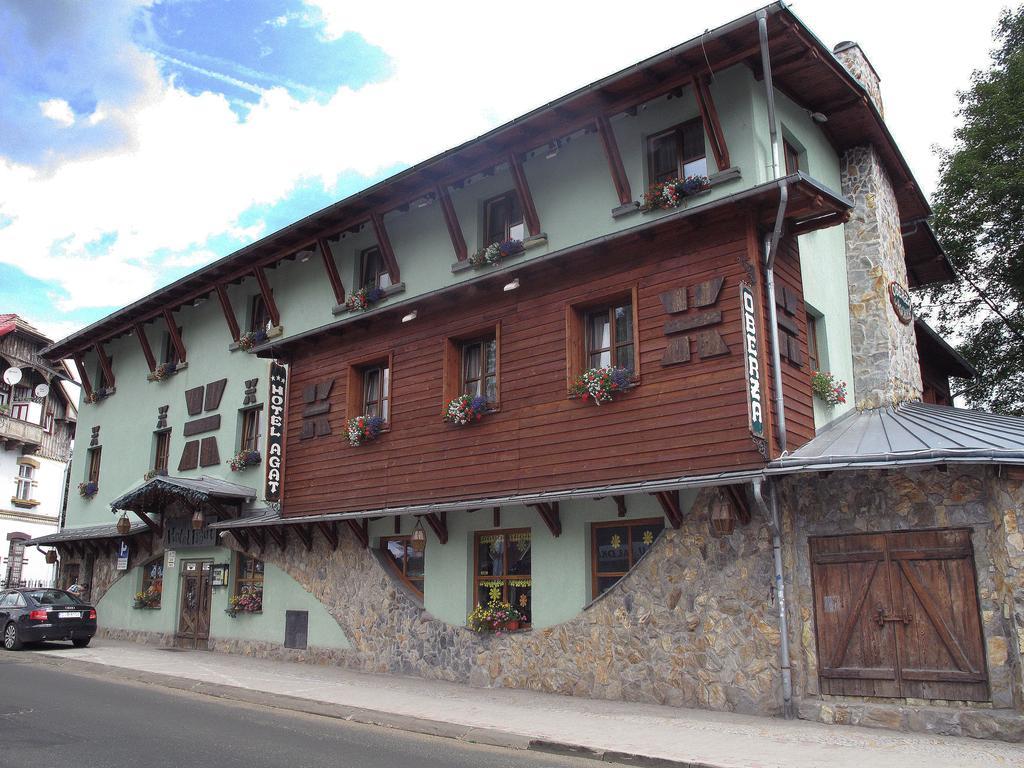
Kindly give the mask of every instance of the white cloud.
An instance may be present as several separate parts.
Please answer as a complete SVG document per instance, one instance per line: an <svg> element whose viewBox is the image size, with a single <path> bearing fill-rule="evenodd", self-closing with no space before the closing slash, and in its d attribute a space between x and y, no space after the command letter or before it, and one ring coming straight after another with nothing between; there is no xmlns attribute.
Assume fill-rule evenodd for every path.
<svg viewBox="0 0 1024 768"><path fill-rule="evenodd" d="M75 119L75 115L70 105L65 99L55 98L40 102L39 106L43 115L50 119L67 127L73 126Z"/></svg>
<svg viewBox="0 0 1024 768"><path fill-rule="evenodd" d="M0 230L0 260L61 289L60 309L122 306L164 283L159 267L193 267L226 254L208 251L208 240L226 234L248 239L264 234L262 222L242 230L239 218L256 206L270 206L287 199L297 184L317 180L330 187L344 171L371 176L397 164L412 164L585 84L749 11L747 0L726 0L713 4L679 4L659 9L658 25L643 13L606 14L570 3L518 3L511 24L507 9L460 1L443 5L414 3L391 5L307 0L322 10L330 37L354 30L392 57L392 77L359 89L341 88L327 100L299 101L283 88L260 90L260 99L242 119L222 95L207 93L196 96L160 78L155 56L133 49L124 64L148 87L131 108L99 102L91 120L130 125L131 145L63 163L47 174L0 158L0 189L4 190L4 214L13 220ZM838 7L814 5L804 9L807 21L824 40L859 39L884 79L891 124L922 180L934 179L928 146L947 142L952 129L953 88L966 85L970 67L982 65L997 7L976 9L969 24L939 13L922 20L913 12L878 2L855 18ZM915 57L935 63L934 50L943 50L944 80L919 78L901 35L898 42L869 19L894 16L893 30L927 23L929 46ZM55 99L39 105L52 120L75 120L69 104ZM929 97L915 103L914 89Z"/></svg>

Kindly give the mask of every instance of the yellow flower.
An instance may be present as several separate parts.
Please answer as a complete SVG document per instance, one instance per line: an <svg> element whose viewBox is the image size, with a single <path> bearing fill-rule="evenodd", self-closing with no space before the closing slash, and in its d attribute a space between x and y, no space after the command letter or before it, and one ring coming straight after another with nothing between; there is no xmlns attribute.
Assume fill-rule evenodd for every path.
<svg viewBox="0 0 1024 768"><path fill-rule="evenodd" d="M619 548L621 545L621 538L617 533L612 535L610 543L613 548Z"/></svg>
<svg viewBox="0 0 1024 768"><path fill-rule="evenodd" d="M500 599L501 595L501 587L495 586L490 588L489 592L489 596L491 600L496 600Z"/></svg>
<svg viewBox="0 0 1024 768"><path fill-rule="evenodd" d="M652 544L654 539L653 533L649 530L645 530L643 533L642 538L643 543L648 546Z"/></svg>

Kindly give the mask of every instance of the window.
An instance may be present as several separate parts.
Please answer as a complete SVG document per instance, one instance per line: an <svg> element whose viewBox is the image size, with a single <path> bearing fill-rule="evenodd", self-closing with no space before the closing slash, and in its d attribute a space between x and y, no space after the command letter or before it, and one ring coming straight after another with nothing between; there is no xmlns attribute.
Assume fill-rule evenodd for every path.
<svg viewBox="0 0 1024 768"><path fill-rule="evenodd" d="M708 175L708 166L706 156L704 129L702 121L698 118L669 130L647 138L648 175L650 183L662 182L676 178Z"/></svg>
<svg viewBox="0 0 1024 768"><path fill-rule="evenodd" d="M497 379L497 341L493 335L479 340L463 343L461 349L461 393L473 396L484 396L489 404L494 405L498 402Z"/></svg>
<svg viewBox="0 0 1024 768"><path fill-rule="evenodd" d="M362 368L362 415L379 417L385 421L389 421L390 379L390 369L387 362Z"/></svg>
<svg viewBox="0 0 1024 768"><path fill-rule="evenodd" d="M386 559L401 578L418 596L422 601L424 586L424 553L415 551L411 543L411 536L400 536L382 537L380 541L380 548Z"/></svg>
<svg viewBox="0 0 1024 768"><path fill-rule="evenodd" d="M649 549L664 527L663 519L653 518L644 520L624 520L607 523L593 523L591 529L592 551L592 591L595 598L609 589L623 577Z"/></svg>
<svg viewBox="0 0 1024 768"><path fill-rule="evenodd" d="M153 469L159 471L167 472L169 463L170 439L171 434L169 430L155 433L155 448Z"/></svg>
<svg viewBox="0 0 1024 768"><path fill-rule="evenodd" d="M87 454L88 458L87 481L98 483L100 471L101 455L101 447L89 448Z"/></svg>
<svg viewBox="0 0 1024 768"><path fill-rule="evenodd" d="M801 170L800 163L800 152L788 140L784 140L783 143L785 163L785 169L787 175L795 173Z"/></svg>
<svg viewBox="0 0 1024 768"><path fill-rule="evenodd" d="M177 349L170 334L165 332L163 339L162 357L161 362L167 364L178 364L180 360ZM177 331L179 338L182 338L183 329L178 326Z"/></svg>
<svg viewBox="0 0 1024 768"><path fill-rule="evenodd" d="M484 246L512 239L521 240L525 239L526 231L522 209L517 192L511 191L497 197L487 200L484 204Z"/></svg>
<svg viewBox="0 0 1024 768"><path fill-rule="evenodd" d="M362 251L360 257L360 274L359 285L363 288L375 288L386 289L392 285L391 277L385 266L379 247L374 246Z"/></svg>
<svg viewBox="0 0 1024 768"><path fill-rule="evenodd" d="M817 336L816 318L808 312L806 317L807 325L807 337L809 364L812 371L820 371L819 361L820 357Z"/></svg>
<svg viewBox="0 0 1024 768"><path fill-rule="evenodd" d="M249 317L249 331L254 332L267 329L270 323L270 317L264 300L262 294L256 294L250 298Z"/></svg>
<svg viewBox="0 0 1024 768"><path fill-rule="evenodd" d="M525 624L529 624L532 615L531 570L531 533L529 529L516 529L479 532L475 533L475 572L474 582L475 604L484 605L495 599L510 603L523 615Z"/></svg>
<svg viewBox="0 0 1024 768"><path fill-rule="evenodd" d="M46 433L52 433L54 426L54 413L47 411L44 417L43 428Z"/></svg>
<svg viewBox="0 0 1024 768"><path fill-rule="evenodd" d="M613 305L586 312L586 368L596 368L610 365L631 370L635 370L633 310L630 301L615 302Z"/></svg>
<svg viewBox="0 0 1024 768"><path fill-rule="evenodd" d="M260 451L261 441L261 425L262 407L246 409L242 413L240 450Z"/></svg>
<svg viewBox="0 0 1024 768"><path fill-rule="evenodd" d="M151 608L159 608L161 603L164 569L163 555L149 562L142 568L142 575L141 592L143 596L142 602Z"/></svg>
<svg viewBox="0 0 1024 768"><path fill-rule="evenodd" d="M263 561L241 554L237 554L237 575L235 581L234 596L246 601L249 607L243 609L250 612L262 612L264 573L264 565Z"/></svg>
<svg viewBox="0 0 1024 768"><path fill-rule="evenodd" d="M29 414L30 404L25 402L16 402L11 407L10 414L12 418L24 421L29 421Z"/></svg>
<svg viewBox="0 0 1024 768"><path fill-rule="evenodd" d="M27 464L19 464L19 473L16 482L16 489L15 498L19 500L29 501L32 497L32 490L35 468Z"/></svg>

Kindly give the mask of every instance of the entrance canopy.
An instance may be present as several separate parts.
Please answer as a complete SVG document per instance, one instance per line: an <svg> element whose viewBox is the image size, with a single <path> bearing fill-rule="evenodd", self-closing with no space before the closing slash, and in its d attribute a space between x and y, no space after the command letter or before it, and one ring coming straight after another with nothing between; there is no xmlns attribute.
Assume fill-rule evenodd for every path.
<svg viewBox="0 0 1024 768"><path fill-rule="evenodd" d="M253 488L206 476L195 478L186 478L158 475L111 502L111 509L130 511L143 514L161 512L166 505L177 502L189 508L198 508L207 503L216 506L225 501L229 503L253 501L257 495L257 491Z"/></svg>
<svg viewBox="0 0 1024 768"><path fill-rule="evenodd" d="M127 538L118 532L115 523L101 525L73 528L67 528L58 532L45 535L25 542L26 546L47 545L51 546L90 541L94 542L102 540ZM148 526L140 520L132 523L127 536L131 536L148 530Z"/></svg>

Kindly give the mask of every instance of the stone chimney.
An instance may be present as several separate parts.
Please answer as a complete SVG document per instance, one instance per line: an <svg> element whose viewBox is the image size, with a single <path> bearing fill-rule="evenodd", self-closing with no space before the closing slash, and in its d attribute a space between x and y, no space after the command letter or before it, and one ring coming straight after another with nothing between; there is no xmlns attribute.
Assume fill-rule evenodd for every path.
<svg viewBox="0 0 1024 768"><path fill-rule="evenodd" d="M833 52L836 57L854 77L865 87L869 96L884 119L884 110L880 88L880 78L861 48L856 42L844 41L834 47Z"/></svg>
<svg viewBox="0 0 1024 768"><path fill-rule="evenodd" d="M921 399L922 384L913 323L902 322L894 306L889 287L895 285L897 292L905 292L908 285L900 218L894 190L885 165L873 146L865 145L848 149L841 158L841 190L854 204L850 220L845 226L845 235L854 375L854 403L860 411ZM878 76L856 43L846 42L835 47L835 54L859 81L864 84L881 114L882 108Z"/></svg>

